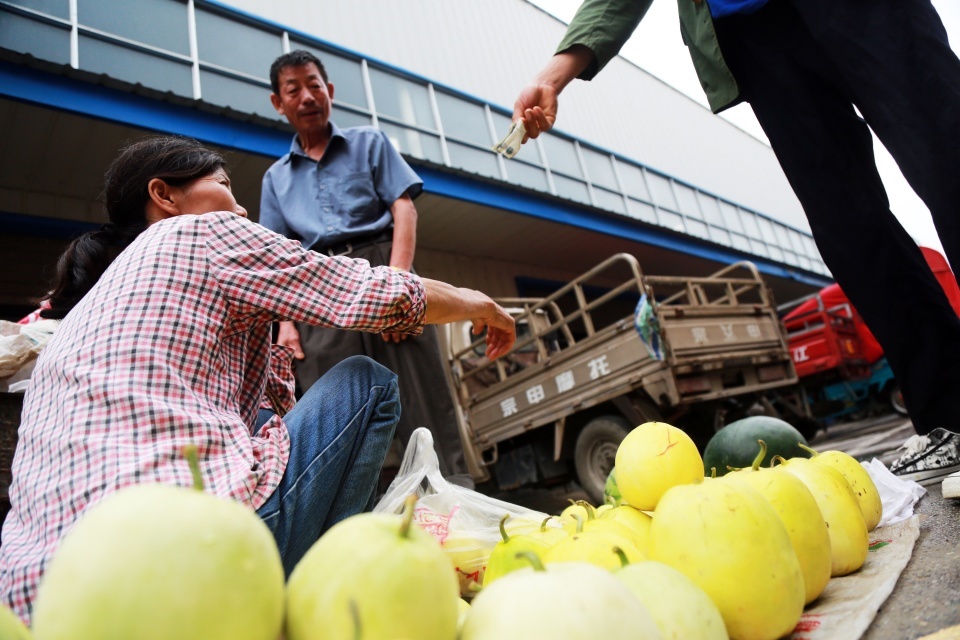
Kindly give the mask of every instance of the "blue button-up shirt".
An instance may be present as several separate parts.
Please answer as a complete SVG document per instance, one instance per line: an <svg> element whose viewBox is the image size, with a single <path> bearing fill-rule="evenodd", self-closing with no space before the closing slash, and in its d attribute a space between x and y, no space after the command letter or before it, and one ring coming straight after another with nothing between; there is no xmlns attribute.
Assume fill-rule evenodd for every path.
<svg viewBox="0 0 960 640"><path fill-rule="evenodd" d="M331 138L321 159L316 162L303 153L298 137L294 136L289 153L277 160L266 173L263 180L259 223L276 232L300 241L304 247L317 250L355 238L378 234L393 225L390 208L395 201L406 193L415 198L422 191L422 181L400 155L383 132L373 127L358 127L341 129L331 122Z"/></svg>

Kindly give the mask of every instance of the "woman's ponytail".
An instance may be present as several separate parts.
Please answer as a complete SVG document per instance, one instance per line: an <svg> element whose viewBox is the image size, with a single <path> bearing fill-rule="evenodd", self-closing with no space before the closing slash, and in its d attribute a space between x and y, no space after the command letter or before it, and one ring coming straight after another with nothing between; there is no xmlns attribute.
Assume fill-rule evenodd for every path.
<svg viewBox="0 0 960 640"><path fill-rule="evenodd" d="M61 256L57 264L54 285L46 300L50 305L40 313L43 318L62 319L96 283L119 252L135 240L147 228L146 211L149 180L159 178L172 185L183 185L211 174L225 165L222 156L205 148L196 140L174 136L146 138L130 145L112 162L105 175L104 203L110 222L95 231L88 232L75 239Z"/></svg>

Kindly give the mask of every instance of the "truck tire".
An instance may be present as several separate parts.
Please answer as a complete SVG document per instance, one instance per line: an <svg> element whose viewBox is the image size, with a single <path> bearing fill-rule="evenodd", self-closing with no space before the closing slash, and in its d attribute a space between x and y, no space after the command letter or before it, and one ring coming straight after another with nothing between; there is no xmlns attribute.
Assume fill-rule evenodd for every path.
<svg viewBox="0 0 960 640"><path fill-rule="evenodd" d="M899 415L907 416L908 412L903 399L902 393L898 386L895 382L887 386L886 391L886 395L890 408Z"/></svg>
<svg viewBox="0 0 960 640"><path fill-rule="evenodd" d="M630 430L628 424L623 417L615 415L605 415L594 418L586 424L578 435L575 445L574 460L577 475L581 486L596 506L602 504L604 497L604 487L610 471L614 466L617 449Z"/></svg>

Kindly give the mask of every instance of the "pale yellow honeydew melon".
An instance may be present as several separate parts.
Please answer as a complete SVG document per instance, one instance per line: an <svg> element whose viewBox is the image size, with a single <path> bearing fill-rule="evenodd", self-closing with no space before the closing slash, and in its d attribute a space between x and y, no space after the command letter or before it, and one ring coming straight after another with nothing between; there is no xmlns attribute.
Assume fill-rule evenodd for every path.
<svg viewBox="0 0 960 640"><path fill-rule="evenodd" d="M29 630L24 624L11 610L4 606L0 605L0 639L5 640L31 640L32 636Z"/></svg>
<svg viewBox="0 0 960 640"><path fill-rule="evenodd" d="M866 559L869 548L869 534L855 494L846 479L836 470L828 466L817 464L806 458L792 458L786 461L776 456L773 461L780 463L779 467L799 478L807 487L816 500L828 529L831 545L832 576L842 576L854 572L862 566Z"/></svg>
<svg viewBox="0 0 960 640"><path fill-rule="evenodd" d="M628 562L632 563L646 560L645 556L630 539L614 533L596 530L591 532L579 531L571 534L548 549L542 557L543 563L547 565L569 562L585 562L609 570L615 570L621 567L621 561L618 552L625 554Z"/></svg>
<svg viewBox="0 0 960 640"><path fill-rule="evenodd" d="M284 609L284 571L272 533L250 507L197 490L165 485L147 484L122 488L88 510L63 539L40 583L33 613L34 640L133 640L174 637L180 640L275 640L281 631ZM196 447L186 452L194 470L195 486L202 489L196 462Z"/></svg>
<svg viewBox="0 0 960 640"><path fill-rule="evenodd" d="M637 597L608 571L583 562L572 562L550 565L545 568L534 558L537 569L522 569L509 574L482 591L474 599L459 640L524 640L547 639L661 640L663 636L650 614Z"/></svg>
<svg viewBox="0 0 960 640"><path fill-rule="evenodd" d="M716 606L705 592L682 573L660 562L646 561L628 565L614 573L615 577L625 584L644 605L662 632L665 640L727 640L728 636L722 616Z"/></svg>
<svg viewBox="0 0 960 640"><path fill-rule="evenodd" d="M759 466L766 454L766 444L759 439L759 453L752 466L724 475L722 481L743 482L757 490L775 509L789 535L801 567L805 588L805 603L810 603L820 595L830 579L832 569L831 546L828 529L816 500L803 482L793 475L780 468L763 468Z"/></svg>
<svg viewBox="0 0 960 640"><path fill-rule="evenodd" d="M804 583L798 559L783 524L772 506L752 488L718 480L675 486L665 493L655 511L651 528L649 559L664 563L683 573L707 594L720 612L732 640L775 640L790 632L799 620L803 610L805 595Z"/></svg>
<svg viewBox="0 0 960 640"><path fill-rule="evenodd" d="M603 513L600 517L601 520L610 520L625 525L633 531L633 541L642 553L647 554L649 549L649 533L652 522L652 517L648 514L638 510L631 506L626 504L621 505Z"/></svg>
<svg viewBox="0 0 960 640"><path fill-rule="evenodd" d="M412 521L415 496L407 501L404 515L361 513L348 518L331 527L308 551L291 574L287 587L286 640L336 640L356 638L404 638L422 640L449 640L456 637L460 604L458 582L442 549L432 536Z"/></svg>
<svg viewBox="0 0 960 640"><path fill-rule="evenodd" d="M805 446L801 442L800 446L811 454L810 462L831 467L841 473L848 482L856 497L869 532L876 528L882 517L882 503L878 489L867 471L856 459L849 455L840 451L834 450L819 452Z"/></svg>
<svg viewBox="0 0 960 640"><path fill-rule="evenodd" d="M663 422L649 422L640 425L631 431L619 445L616 456L617 484L623 499L632 506L643 511L654 510L661 496L671 487L704 480L703 461L696 446L688 435L680 429Z"/></svg>

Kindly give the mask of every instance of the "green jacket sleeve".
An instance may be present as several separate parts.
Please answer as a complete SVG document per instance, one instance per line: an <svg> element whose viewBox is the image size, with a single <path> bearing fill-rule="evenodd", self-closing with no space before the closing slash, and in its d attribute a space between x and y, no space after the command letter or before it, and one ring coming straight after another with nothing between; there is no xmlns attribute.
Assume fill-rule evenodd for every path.
<svg viewBox="0 0 960 640"><path fill-rule="evenodd" d="M585 0L578 10L556 52L560 53L575 45L584 45L594 53L595 61L577 77L583 80L590 80L612 59L618 54L621 48L631 35L651 5L652 0Z"/></svg>

